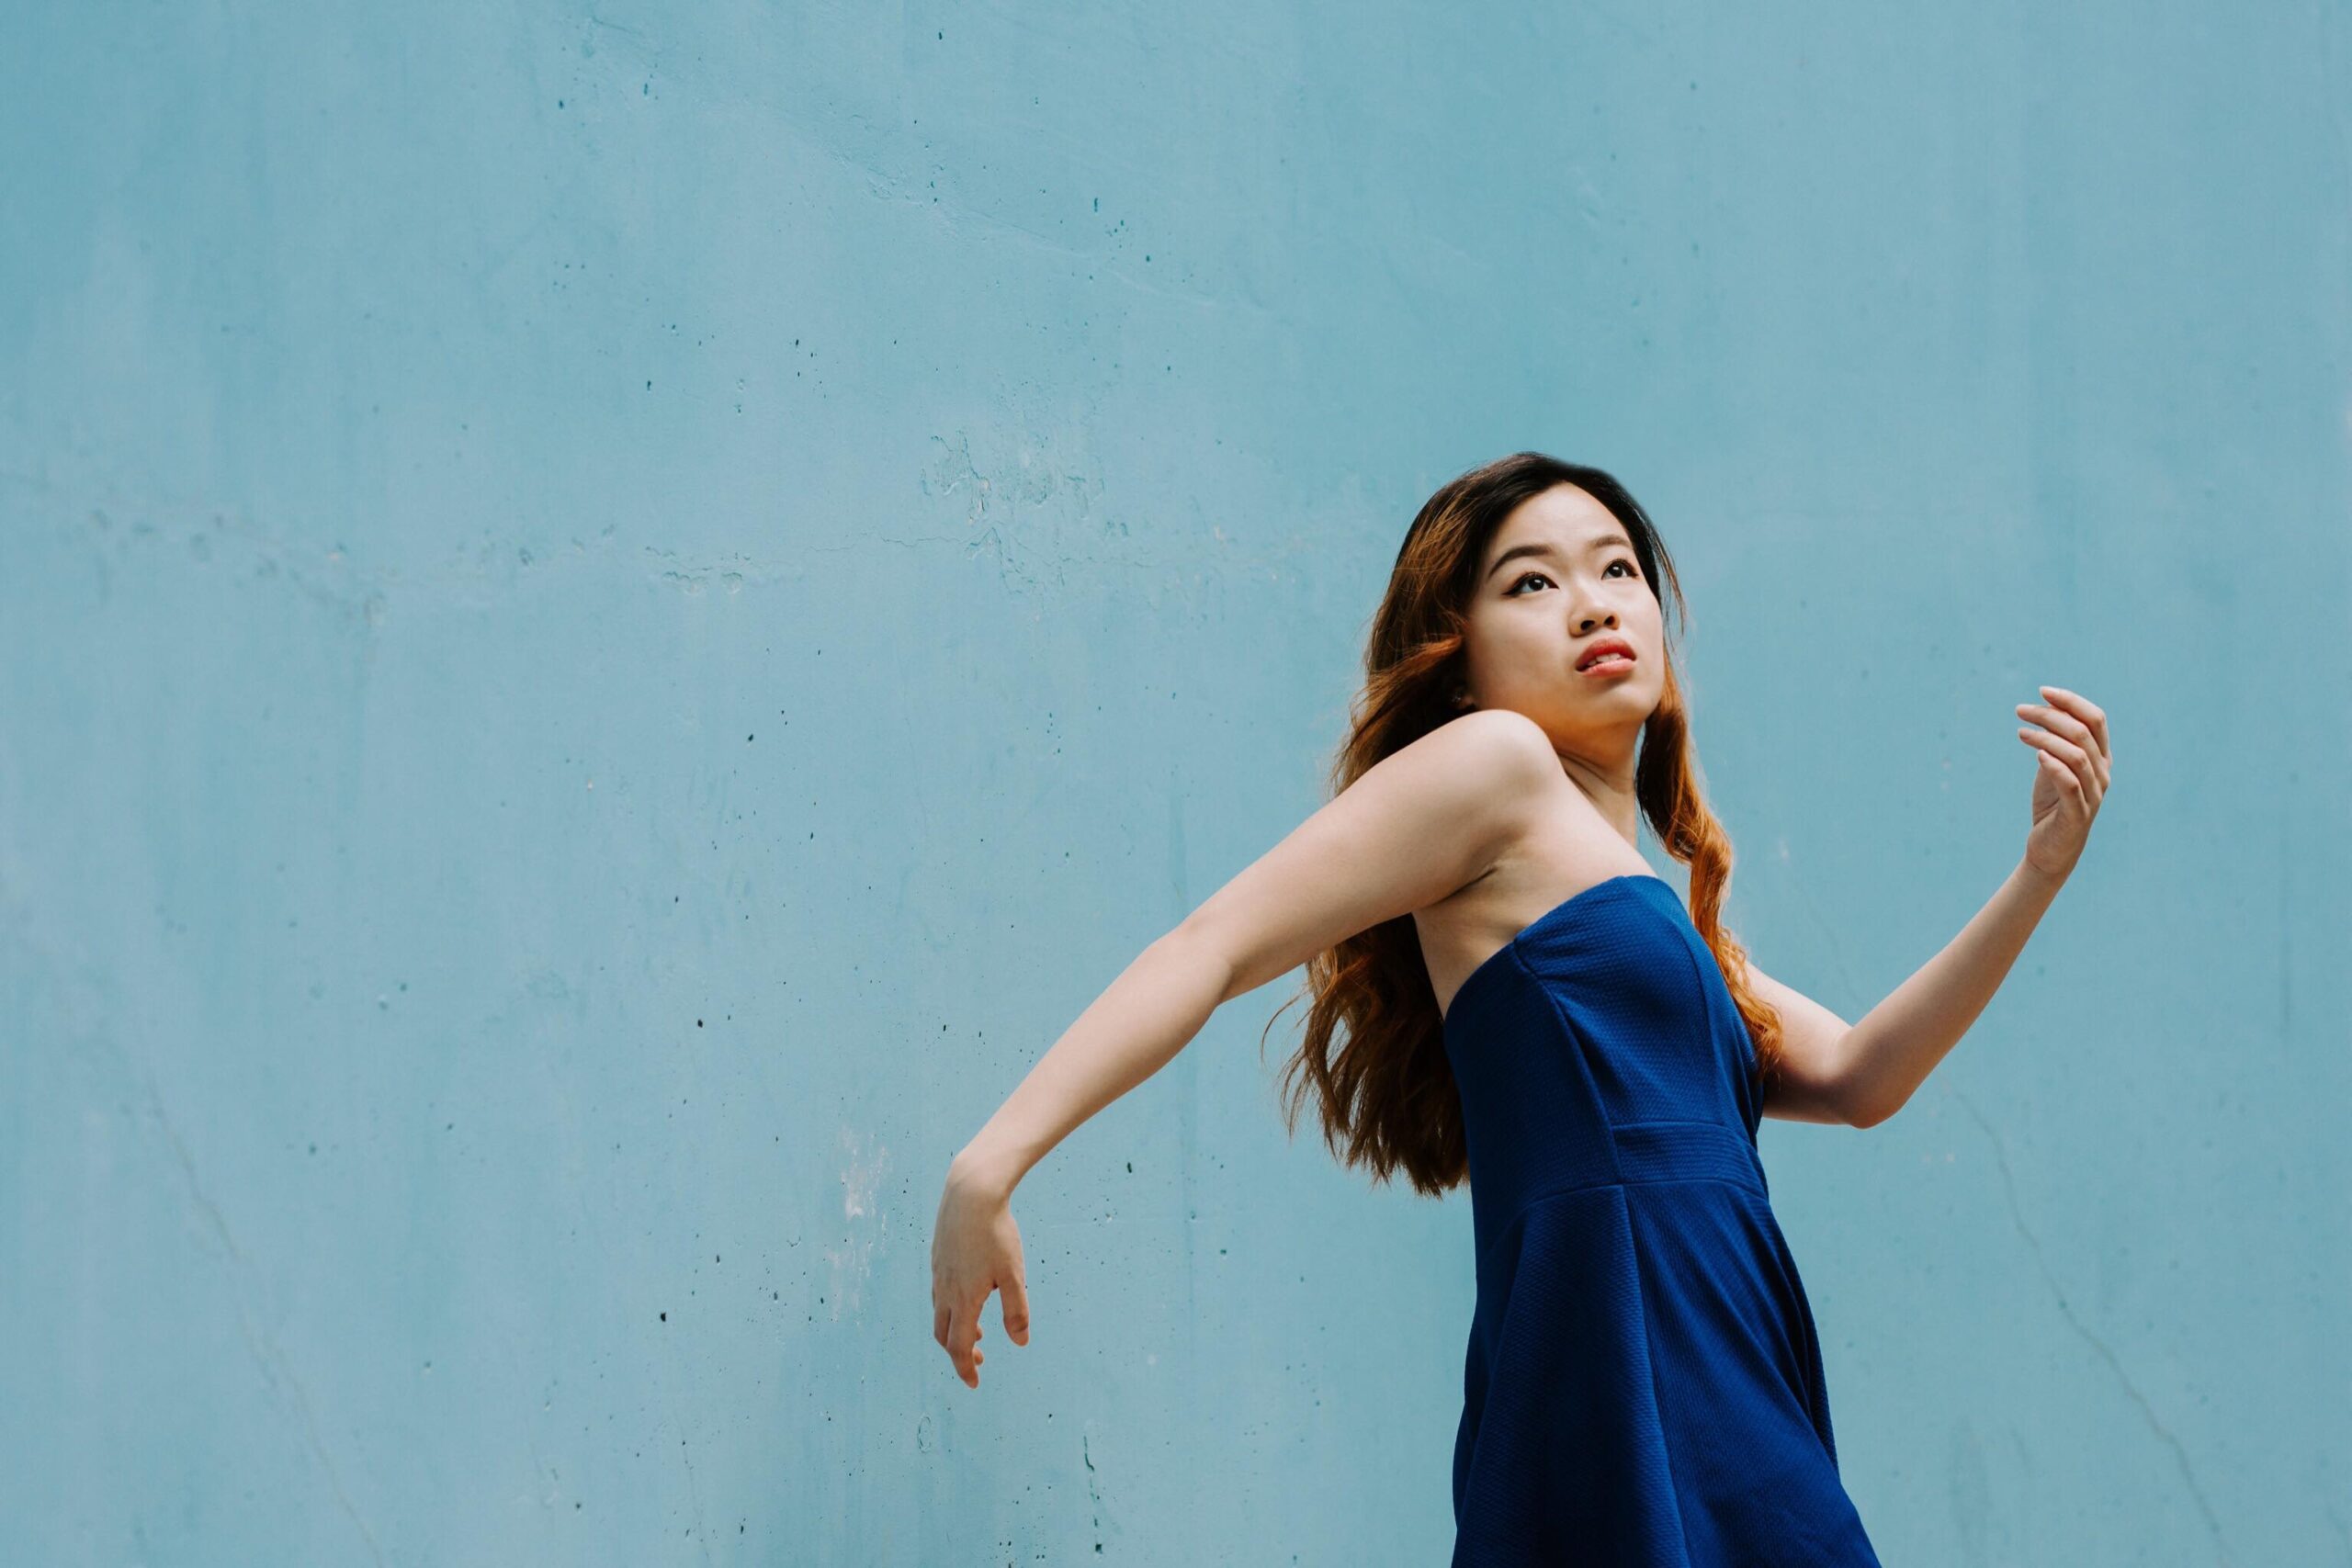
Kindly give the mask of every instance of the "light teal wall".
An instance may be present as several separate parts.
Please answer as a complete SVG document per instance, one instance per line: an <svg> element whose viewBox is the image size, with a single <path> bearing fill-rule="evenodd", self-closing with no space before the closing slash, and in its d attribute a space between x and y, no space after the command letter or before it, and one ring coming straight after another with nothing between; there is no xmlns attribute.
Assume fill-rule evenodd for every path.
<svg viewBox="0 0 2352 1568"><path fill-rule="evenodd" d="M2119 777L2086 859L1992 1009L1902 1114L1872 1133L1768 1122L1765 1158L1820 1320L1845 1476L1890 1565L2352 1562L2352 1051L2346 1038L2352 377L2352 7L1948 6L13 6L0 94L0 1558L12 1564L1393 1563L1442 1562L1471 1280L1467 1203L1374 1190L1280 1123L1271 1080L1296 1035L1287 980L1230 1004L1170 1066L1065 1143L1019 1191L1036 1330L1012 1348L991 1304L978 1393L931 1341L927 1239L946 1158L1126 960L1313 808L1396 540L1430 488L1524 445L1612 468L1653 508L1683 565L1707 782L1741 852L1731 919L1768 968L1856 1018L1949 940L2016 861L2032 771L2009 707L2054 680L2109 707Z"/></svg>

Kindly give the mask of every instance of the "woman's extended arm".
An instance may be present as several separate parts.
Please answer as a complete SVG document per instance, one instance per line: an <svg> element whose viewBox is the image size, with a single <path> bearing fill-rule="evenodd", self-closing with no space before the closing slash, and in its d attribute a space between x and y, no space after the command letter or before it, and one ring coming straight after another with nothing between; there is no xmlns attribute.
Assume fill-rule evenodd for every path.
<svg viewBox="0 0 2352 1568"><path fill-rule="evenodd" d="M2106 714L2086 699L2061 688L2042 686L2048 704L2018 705L2018 713L2048 728L2019 727L2019 738L2038 752L2027 852L1993 897L1947 945L1848 1031L1836 1046L1836 1096L1848 1121L1860 1127L1874 1126L1899 1110L1986 1006L2077 861L2112 774Z"/></svg>
<svg viewBox="0 0 2352 1568"><path fill-rule="evenodd" d="M1377 763L1133 960L1058 1038L950 1164L933 1242L934 1334L967 1385L978 1387L979 1311L991 1289L1001 1289L1005 1332L1018 1344L1027 1343L1028 1312L1018 1240L1007 1204L1019 1179L1078 1125L1163 1067L1200 1030L1218 1006L1284 974L1351 935L1441 899L1483 874L1517 837L1544 780L1557 781L1559 761L1540 727L1515 712L1482 710L1455 719Z"/></svg>
<svg viewBox="0 0 2352 1568"><path fill-rule="evenodd" d="M1838 1044L1837 1101L1843 1107L1843 1118L1856 1127L1872 1127L1895 1113L1973 1022L1995 993L2062 884L2021 863L1951 942L1847 1031Z"/></svg>

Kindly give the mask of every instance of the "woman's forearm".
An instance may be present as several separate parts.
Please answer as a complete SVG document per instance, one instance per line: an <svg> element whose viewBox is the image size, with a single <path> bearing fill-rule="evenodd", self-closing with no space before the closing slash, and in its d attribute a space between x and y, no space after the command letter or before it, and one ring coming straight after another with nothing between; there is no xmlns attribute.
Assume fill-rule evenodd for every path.
<svg viewBox="0 0 2352 1568"><path fill-rule="evenodd" d="M1947 945L1849 1029L1844 1040L1843 1096L1850 1120L1858 1126L1872 1126L1898 1110L1973 1022L1996 990L2063 883L2021 862L1991 898Z"/></svg>
<svg viewBox="0 0 2352 1568"><path fill-rule="evenodd" d="M1008 1195L1031 1168L1081 1122L1158 1071L1193 1039L1225 998L1233 976L1227 960L1192 931L1181 926L1151 943L1096 998L1035 1065L1004 1102L951 1162L950 1178Z"/></svg>

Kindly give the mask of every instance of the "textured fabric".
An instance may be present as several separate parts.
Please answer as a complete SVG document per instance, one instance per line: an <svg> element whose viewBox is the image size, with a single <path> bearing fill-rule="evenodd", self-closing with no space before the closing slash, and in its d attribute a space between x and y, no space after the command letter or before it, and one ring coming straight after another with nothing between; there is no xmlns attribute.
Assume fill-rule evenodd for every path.
<svg viewBox="0 0 2352 1568"><path fill-rule="evenodd" d="M1465 1120L1476 1258L1476 1291L1453 1463L1454 1568L1599 1564L1671 1568L1879 1565L1838 1471L1814 1320L1792 1258L1772 1213L1755 1138L1760 1118L1752 1043L1714 960L1668 883L1636 873L1601 882L1552 908L1474 972L1449 1003L1443 1030Z"/></svg>

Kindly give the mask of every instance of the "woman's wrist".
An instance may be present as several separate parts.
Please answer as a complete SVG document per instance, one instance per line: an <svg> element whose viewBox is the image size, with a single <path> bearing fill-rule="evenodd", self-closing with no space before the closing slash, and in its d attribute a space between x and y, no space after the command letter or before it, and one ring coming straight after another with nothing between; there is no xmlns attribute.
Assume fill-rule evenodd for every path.
<svg viewBox="0 0 2352 1568"><path fill-rule="evenodd" d="M976 1138L951 1159L948 1174L949 1184L979 1196L1009 1199L1024 1171L1018 1163L989 1145Z"/></svg>
<svg viewBox="0 0 2352 1568"><path fill-rule="evenodd" d="M2071 870L2052 873L2035 866L2030 859L2021 859L2012 874L2012 880L2045 903L2054 897L2071 874Z"/></svg>

